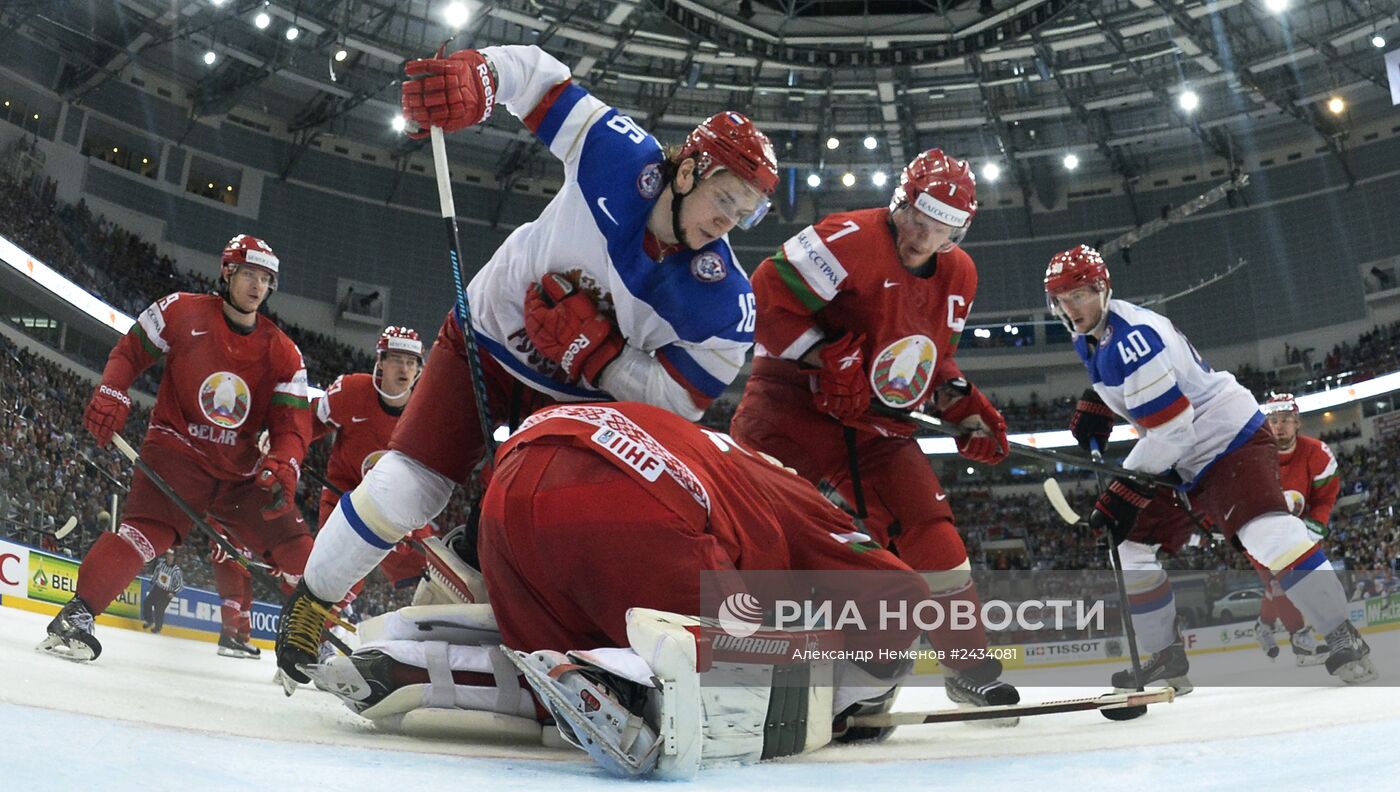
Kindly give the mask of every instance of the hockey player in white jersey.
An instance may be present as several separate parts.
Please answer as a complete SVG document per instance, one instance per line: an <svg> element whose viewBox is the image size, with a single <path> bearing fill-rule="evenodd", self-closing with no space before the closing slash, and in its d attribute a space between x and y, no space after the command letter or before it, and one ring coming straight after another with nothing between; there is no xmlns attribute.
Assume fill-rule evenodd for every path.
<svg viewBox="0 0 1400 792"><path fill-rule="evenodd" d="M426 133L433 124L451 132L487 120L498 102L514 115L564 164L565 182L538 218L515 229L466 289L491 416L524 415L550 403L617 399L649 403L694 421L737 375L752 342L756 305L748 279L733 257L726 234L735 227L749 229L765 215L778 175L771 143L746 117L734 112L717 113L696 128L681 145L666 149L637 124L572 81L567 67L536 46L502 46L407 63L402 102L405 117ZM445 506L454 483L465 483L484 448L465 345L456 317L449 313L410 404L397 424L387 453L354 491L345 495L317 537L310 576L296 598L335 603L405 535L435 517ZM279 662L293 678L304 679L295 662L314 662L315 608L293 600L282 623L283 634L300 624L308 633L300 655L279 635Z"/></svg>
<svg viewBox="0 0 1400 792"><path fill-rule="evenodd" d="M1321 546L1311 538L1303 521L1292 514L1282 494L1276 448L1254 397L1227 372L1213 370L1169 320L1150 310L1112 298L1110 275L1100 253L1084 244L1053 256L1043 280L1050 309L1074 335L1074 347L1089 371L1093 387L1082 397L1070 428L1084 448L1106 442L1113 413L1132 423L1141 437L1122 464L1131 470L1178 476L1194 510L1213 518L1215 529L1239 541L1250 556L1276 574L1291 600L1328 640L1328 672L1351 685L1371 681L1377 676L1369 656L1369 647L1349 621L1346 597ZM1147 486L1126 477L1116 477L1099 497L1089 519L1090 526L1109 535L1120 550L1139 647L1152 655L1142 682L1166 682L1182 693L1190 690L1187 659L1176 630L1176 610L1171 586L1156 555L1158 548L1174 554L1186 541L1195 527L1172 488ZM1113 675L1115 688L1134 688L1131 670Z"/></svg>

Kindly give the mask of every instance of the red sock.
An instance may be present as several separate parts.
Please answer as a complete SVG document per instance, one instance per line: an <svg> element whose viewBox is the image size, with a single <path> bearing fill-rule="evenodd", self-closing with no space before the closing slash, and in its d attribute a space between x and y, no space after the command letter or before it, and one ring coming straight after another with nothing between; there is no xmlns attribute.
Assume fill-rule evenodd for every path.
<svg viewBox="0 0 1400 792"><path fill-rule="evenodd" d="M84 600L94 615L104 612L108 606L135 578L144 564L142 557L130 543L113 533L103 532L80 564L75 594ZM165 547L155 549L157 557L164 552Z"/></svg>

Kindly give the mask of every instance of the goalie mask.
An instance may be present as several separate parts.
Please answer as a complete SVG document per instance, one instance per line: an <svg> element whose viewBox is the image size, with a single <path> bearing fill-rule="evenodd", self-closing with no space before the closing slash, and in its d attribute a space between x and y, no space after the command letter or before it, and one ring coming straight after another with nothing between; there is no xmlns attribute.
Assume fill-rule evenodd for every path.
<svg viewBox="0 0 1400 792"><path fill-rule="evenodd" d="M400 398L413 388L421 374L423 365L422 342L416 330L400 326L389 326L384 329L376 343L376 360L373 375L373 384L375 389L382 398L389 400ZM383 387L383 377L382 366L389 352L398 352L412 355L418 362L417 370L406 390L395 394L388 393Z"/></svg>

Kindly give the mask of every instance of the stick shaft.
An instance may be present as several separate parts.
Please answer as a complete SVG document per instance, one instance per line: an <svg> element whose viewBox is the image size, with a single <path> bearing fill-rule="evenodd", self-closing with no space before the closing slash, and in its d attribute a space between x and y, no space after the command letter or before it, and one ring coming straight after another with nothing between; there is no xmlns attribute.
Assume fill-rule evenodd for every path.
<svg viewBox="0 0 1400 792"><path fill-rule="evenodd" d="M847 719L847 727L888 727L1034 716L1092 710L1115 709L1171 702L1174 698L1174 690L1168 687L1146 692L1107 694L1099 696L1037 703L900 713L890 713L862 716L853 716Z"/></svg>
<svg viewBox="0 0 1400 792"><path fill-rule="evenodd" d="M444 137L442 128L434 126L430 130L435 172L442 215L448 240L449 253L455 292L454 316L464 341L483 439L485 453L488 458L494 455L495 442L480 354L476 341L465 287L467 282L462 256Z"/></svg>

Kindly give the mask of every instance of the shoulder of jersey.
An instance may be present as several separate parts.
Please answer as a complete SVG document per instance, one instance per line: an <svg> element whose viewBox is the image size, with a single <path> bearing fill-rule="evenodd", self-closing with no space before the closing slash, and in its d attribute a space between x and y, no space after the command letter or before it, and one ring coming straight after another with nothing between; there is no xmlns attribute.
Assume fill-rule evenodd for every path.
<svg viewBox="0 0 1400 792"><path fill-rule="evenodd" d="M889 228L888 208L875 208L836 213L825 216L810 227L838 260L844 256L854 262L869 255L873 247L886 246L893 250L893 235Z"/></svg>
<svg viewBox="0 0 1400 792"><path fill-rule="evenodd" d="M650 296L653 308L672 325L681 341L699 342L716 336L746 343L752 341L752 332L738 330L751 306L752 287L745 272L739 267L726 240L721 238L698 250L684 250L668 256L659 265L666 274Z"/></svg>
<svg viewBox="0 0 1400 792"><path fill-rule="evenodd" d="M658 141L625 116L610 108L587 132L577 170L578 185L598 226L610 240L618 234L630 238L645 220L663 187L663 151Z"/></svg>

